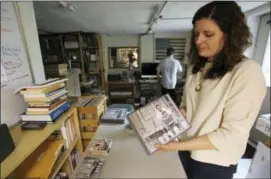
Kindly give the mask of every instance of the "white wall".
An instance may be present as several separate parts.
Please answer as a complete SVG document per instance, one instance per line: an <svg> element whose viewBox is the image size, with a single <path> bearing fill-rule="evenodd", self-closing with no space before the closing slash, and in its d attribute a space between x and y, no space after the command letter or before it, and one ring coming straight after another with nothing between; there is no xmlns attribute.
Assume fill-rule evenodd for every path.
<svg viewBox="0 0 271 179"><path fill-rule="evenodd" d="M36 22L34 9L33 7L33 3L30 1L25 1L23 2L17 2L18 7L22 24L25 37L25 40L29 58L30 67L31 69L34 82L40 82L45 80L44 66L43 65L40 47L38 34Z"/></svg>
<svg viewBox="0 0 271 179"><path fill-rule="evenodd" d="M257 49L257 37L259 33L260 20L260 16L266 13L270 12L270 2L268 3L267 1L267 3L262 5L258 7L245 12L245 14L247 18L247 23L250 29L250 30L252 37L252 46L245 51L244 54L245 55L248 57L257 61L261 64L261 60L257 59L256 53Z"/></svg>
<svg viewBox="0 0 271 179"><path fill-rule="evenodd" d="M267 15L260 18L260 24L258 32L258 36L256 40L255 48L254 53L254 60L255 60L261 65L263 60L266 46L267 40L268 35L270 30L270 25L267 25L266 23L269 19L270 21L270 14L268 17ZM259 115L263 114L270 113L270 87L267 87L267 92L264 100L262 104L262 106L260 110ZM268 137L260 132L254 127L253 126L250 137L256 141L260 141L264 142L265 141L269 138Z"/></svg>
<svg viewBox="0 0 271 179"><path fill-rule="evenodd" d="M149 34L151 35L144 35L140 36L140 57L141 63L147 62L151 63L155 61L154 50L155 47L153 46L155 45L154 40L154 34Z"/></svg>
<svg viewBox="0 0 271 179"><path fill-rule="evenodd" d="M244 55L248 57L249 58L254 59L255 57L255 53L256 41L258 33L260 21L260 17L258 16L249 16L247 19L247 24L250 30L252 37L252 44L244 53Z"/></svg>

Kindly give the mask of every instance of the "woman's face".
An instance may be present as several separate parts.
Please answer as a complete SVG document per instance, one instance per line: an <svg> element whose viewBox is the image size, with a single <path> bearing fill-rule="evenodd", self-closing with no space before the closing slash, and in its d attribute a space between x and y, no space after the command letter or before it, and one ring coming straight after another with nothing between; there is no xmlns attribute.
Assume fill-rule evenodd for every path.
<svg viewBox="0 0 271 179"><path fill-rule="evenodd" d="M198 50L198 52L199 56L211 59L214 57L222 50L224 42L224 34L220 29L218 25L213 20L205 18L204 18L195 22L194 32L195 36L195 43Z"/></svg>

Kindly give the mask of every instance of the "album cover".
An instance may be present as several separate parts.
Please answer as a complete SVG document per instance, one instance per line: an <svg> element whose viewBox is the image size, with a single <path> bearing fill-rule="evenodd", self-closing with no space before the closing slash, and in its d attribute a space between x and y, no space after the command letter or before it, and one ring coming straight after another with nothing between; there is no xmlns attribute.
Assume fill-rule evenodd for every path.
<svg viewBox="0 0 271 179"><path fill-rule="evenodd" d="M176 105L168 94L163 96L140 108L128 116L128 120L134 129L137 133L142 144L144 148L149 155L154 153L157 149L153 146L156 144L166 144L174 140L178 137L190 127L189 123L186 120L180 112Z"/></svg>

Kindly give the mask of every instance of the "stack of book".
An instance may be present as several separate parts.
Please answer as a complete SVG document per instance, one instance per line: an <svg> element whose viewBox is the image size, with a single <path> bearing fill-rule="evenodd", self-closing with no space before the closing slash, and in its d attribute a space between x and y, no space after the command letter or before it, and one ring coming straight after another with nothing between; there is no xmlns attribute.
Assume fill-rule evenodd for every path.
<svg viewBox="0 0 271 179"><path fill-rule="evenodd" d="M70 105L67 100L67 92L64 81L68 79L50 79L43 83L23 87L17 90L17 93L19 90L21 95L22 94L26 103L29 104L26 113L21 116L23 122L38 121L42 121L50 123L54 122L60 115L69 109Z"/></svg>

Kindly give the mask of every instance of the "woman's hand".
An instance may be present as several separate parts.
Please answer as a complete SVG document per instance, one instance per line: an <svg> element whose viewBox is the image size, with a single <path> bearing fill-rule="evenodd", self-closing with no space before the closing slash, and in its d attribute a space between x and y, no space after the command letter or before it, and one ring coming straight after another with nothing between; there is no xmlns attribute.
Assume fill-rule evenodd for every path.
<svg viewBox="0 0 271 179"><path fill-rule="evenodd" d="M204 136L194 137L188 140L180 142L176 142L176 141L168 143L169 144L156 144L155 147L161 152L178 151L184 151L201 150L216 150L215 146L209 140L207 135L202 135Z"/></svg>
<svg viewBox="0 0 271 179"><path fill-rule="evenodd" d="M180 147L179 148L180 142L174 142L176 141L172 142L171 142L167 144L156 144L155 147L159 150L156 152L167 152L174 151L178 151Z"/></svg>
<svg viewBox="0 0 271 179"><path fill-rule="evenodd" d="M186 107L182 107L179 109L182 115L186 118Z"/></svg>

